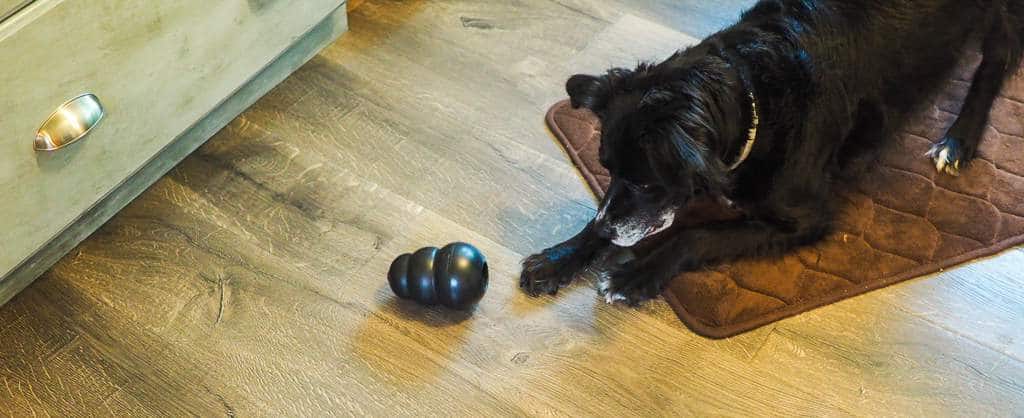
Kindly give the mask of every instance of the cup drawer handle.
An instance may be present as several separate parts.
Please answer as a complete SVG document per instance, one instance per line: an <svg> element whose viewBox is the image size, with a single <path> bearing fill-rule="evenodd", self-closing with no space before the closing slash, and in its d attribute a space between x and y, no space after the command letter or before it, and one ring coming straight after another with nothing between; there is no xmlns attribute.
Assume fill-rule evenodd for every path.
<svg viewBox="0 0 1024 418"><path fill-rule="evenodd" d="M37 132L33 144L36 151L56 151L83 138L100 122L104 115L104 109L96 96L90 93L86 93L71 99L59 106L42 124Z"/></svg>

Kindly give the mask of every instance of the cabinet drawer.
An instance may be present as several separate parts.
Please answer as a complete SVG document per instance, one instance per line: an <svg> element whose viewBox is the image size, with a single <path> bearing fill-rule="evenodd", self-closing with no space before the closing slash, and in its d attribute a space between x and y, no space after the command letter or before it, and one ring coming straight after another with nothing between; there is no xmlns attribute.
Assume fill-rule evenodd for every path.
<svg viewBox="0 0 1024 418"><path fill-rule="evenodd" d="M168 144L215 107L343 2L338 0L222 0L137 1L133 0L36 0L0 25L0 119L0 278L6 275ZM104 106L105 117L85 138L58 151L36 152L31 145L37 128L61 103L83 93L93 93Z"/></svg>

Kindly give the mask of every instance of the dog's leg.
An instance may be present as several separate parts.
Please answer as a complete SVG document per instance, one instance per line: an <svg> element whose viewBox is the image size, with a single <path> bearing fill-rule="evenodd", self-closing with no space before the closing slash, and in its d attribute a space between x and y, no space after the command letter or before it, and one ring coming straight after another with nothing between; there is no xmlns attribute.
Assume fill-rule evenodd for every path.
<svg viewBox="0 0 1024 418"><path fill-rule="evenodd" d="M891 129L890 116L881 104L879 99L864 99L858 106L855 122L851 131L843 142L842 146L836 156L839 172L837 173L844 181L851 181L858 178L862 174L876 167L881 155L881 145L891 136Z"/></svg>
<svg viewBox="0 0 1024 418"><path fill-rule="evenodd" d="M596 217L582 231L567 241L526 258L523 262L519 286L530 295L536 296L542 293L555 294L560 288L569 284L593 263L597 261L598 256L606 252L602 251L613 246L601 231L604 215L611 203L619 200L623 190L622 183L613 181L602 200Z"/></svg>
<svg viewBox="0 0 1024 418"><path fill-rule="evenodd" d="M670 280L682 272L695 270L714 262L733 259L743 256L772 255L781 253L796 246L811 243L826 234L831 217L824 191L815 193L795 192L789 195L790 199L757 217L745 220L703 226L678 232L651 251L639 257L611 275L610 292L605 293L606 301L610 303L621 301L634 305L659 295Z"/></svg>
<svg viewBox="0 0 1024 418"><path fill-rule="evenodd" d="M1015 73L1021 61L1020 45L1016 45L1018 34L1011 30L1002 18L996 18L996 23L985 38L982 50L983 56L982 61L974 76L972 84L960 115L945 137L931 148L927 155L932 158L938 171L957 176L962 167L969 163L974 157L989 119L990 110L1006 79Z"/></svg>
<svg viewBox="0 0 1024 418"><path fill-rule="evenodd" d="M593 220L578 234L567 241L526 258L523 263L519 286L530 295L536 296L542 293L555 294L562 287L572 282L588 265L599 251L608 246L607 241L599 237Z"/></svg>

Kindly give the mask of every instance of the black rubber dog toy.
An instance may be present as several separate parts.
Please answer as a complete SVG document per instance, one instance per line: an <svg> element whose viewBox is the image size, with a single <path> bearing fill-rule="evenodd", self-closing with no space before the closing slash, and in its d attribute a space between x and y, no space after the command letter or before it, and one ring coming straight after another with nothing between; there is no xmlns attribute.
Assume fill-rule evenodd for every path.
<svg viewBox="0 0 1024 418"><path fill-rule="evenodd" d="M456 242L439 249L432 247L423 248L412 254L402 254L391 264L388 274L388 280L391 288L398 297L405 299L411 299L425 305L440 304L451 309L464 310L473 306L484 296L488 283L488 267L485 256L475 247L466 243Z"/></svg>

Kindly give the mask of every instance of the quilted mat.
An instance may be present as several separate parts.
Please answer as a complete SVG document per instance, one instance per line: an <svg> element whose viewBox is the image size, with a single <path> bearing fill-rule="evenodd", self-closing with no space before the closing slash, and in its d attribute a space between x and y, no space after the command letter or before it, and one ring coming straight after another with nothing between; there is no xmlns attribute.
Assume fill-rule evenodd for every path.
<svg viewBox="0 0 1024 418"><path fill-rule="evenodd" d="M962 67L928 109L913 119L884 151L882 164L854 184L842 185L836 194L841 207L834 231L818 244L799 249L781 258L750 259L714 266L699 272L682 274L671 282L663 295L681 319L694 332L712 338L729 337L805 311L912 278L930 274L976 258L991 255L1024 242L1024 77L1012 79L993 107L991 120L976 160L957 177L938 174L924 153L941 137L954 120L970 85L968 80L979 60L973 59ZM589 111L572 109L566 100L551 107L546 121L598 198L602 197L609 181L607 172L597 161L600 123Z"/></svg>

